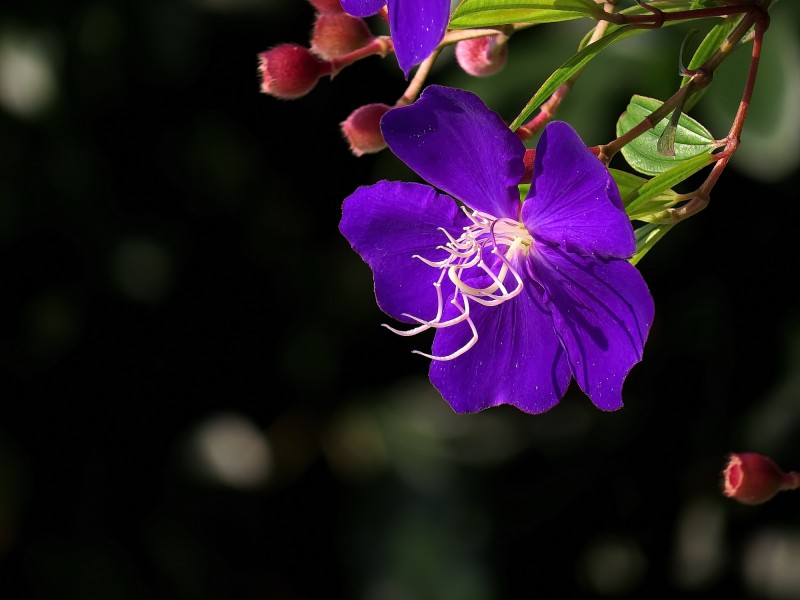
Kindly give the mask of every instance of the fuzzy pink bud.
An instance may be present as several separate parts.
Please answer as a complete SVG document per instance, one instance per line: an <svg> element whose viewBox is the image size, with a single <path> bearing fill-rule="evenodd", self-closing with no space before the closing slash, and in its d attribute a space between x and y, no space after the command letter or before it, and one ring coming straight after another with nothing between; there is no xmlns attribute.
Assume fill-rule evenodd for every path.
<svg viewBox="0 0 800 600"><path fill-rule="evenodd" d="M335 14L344 12L339 0L308 0L311 5L321 14Z"/></svg>
<svg viewBox="0 0 800 600"><path fill-rule="evenodd" d="M344 13L338 14L319 14L315 21L311 37L311 51L321 58L327 60L342 56L365 46L374 39L372 33L364 20Z"/></svg>
<svg viewBox="0 0 800 600"><path fill-rule="evenodd" d="M725 496L732 498L744 504L752 505L764 503L772 498L780 491L800 488L800 473L793 472L785 473L768 457L758 453L734 453L729 456L728 462L723 472Z"/></svg>
<svg viewBox="0 0 800 600"><path fill-rule="evenodd" d="M351 152L356 156L371 153L375 153L387 147L380 129L380 122L383 115L392 108L386 104L374 103L357 108L341 125L342 132L349 144Z"/></svg>
<svg viewBox="0 0 800 600"><path fill-rule="evenodd" d="M533 165L535 160L536 150L534 149L526 149L524 156L523 155L524 173L520 183L531 183L533 175Z"/></svg>
<svg viewBox="0 0 800 600"><path fill-rule="evenodd" d="M497 36L492 35L459 41L456 45L455 53L457 62L464 71L472 76L483 77L492 75L500 71L506 65L508 54L508 45L504 43L498 43Z"/></svg>
<svg viewBox="0 0 800 600"><path fill-rule="evenodd" d="M258 69L261 76L261 92L282 99L294 99L304 96L313 89L321 76L332 73L332 68L330 63L322 61L315 57L308 48L294 44L284 44L275 47L258 55L259 61Z"/></svg>

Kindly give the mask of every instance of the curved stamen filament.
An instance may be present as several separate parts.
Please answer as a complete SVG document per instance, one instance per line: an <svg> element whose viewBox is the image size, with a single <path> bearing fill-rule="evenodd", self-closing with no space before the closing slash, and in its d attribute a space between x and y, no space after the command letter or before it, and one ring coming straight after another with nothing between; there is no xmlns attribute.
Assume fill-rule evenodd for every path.
<svg viewBox="0 0 800 600"><path fill-rule="evenodd" d="M476 288L469 286L460 280L454 266L449 267L448 274L451 281L464 293L483 305L492 306L506 301L518 295L523 286L521 278L509 260L523 243L520 238L515 238L505 253L501 252L496 245L491 252L499 257L503 265L496 276L482 259L480 262L479 267L490 276L493 281L493 285L483 288ZM510 271L516 282L516 286L512 292L508 292L503 282ZM502 292L498 295L494 294L498 289ZM492 298L486 301L485 297Z"/></svg>
<svg viewBox="0 0 800 600"><path fill-rule="evenodd" d="M410 330L399 330L386 324L381 325L398 335L406 337L415 335L433 327L435 323L439 323L443 313L443 301L441 287L441 282L443 278L443 272L438 281L433 283L437 296L437 315L430 321L426 321L406 313L401 314L422 324Z"/></svg>
<svg viewBox="0 0 800 600"><path fill-rule="evenodd" d="M469 301L465 297L465 306L462 308L454 298L451 302L460 310L462 311L462 315L468 323L471 329L472 335L469 341L451 354L444 356L438 356L415 350L411 352L433 360L446 361L452 360L464 354L476 344L478 340L478 333L473 321L469 316Z"/></svg>
<svg viewBox="0 0 800 600"><path fill-rule="evenodd" d="M463 207L461 208L472 224L464 227L461 236L457 239L443 227L438 228L447 238L447 243L435 248L446 253L445 259L431 260L418 255L412 257L433 268L442 270L438 279L433 283L437 299L437 312L433 319L427 320L405 313L401 315L417 322L418 326L405 331L383 324L387 329L401 336L412 336L427 330L444 328L467 322L472 332L471 338L460 348L447 356L436 356L418 351L413 352L434 360L451 360L464 354L477 343L478 333L470 314L470 301L489 307L499 305L517 296L523 290L523 281L512 261L519 252L527 254L533 243L533 239L522 224L509 218L496 218L488 214L477 211L470 212ZM449 301L458 309L458 315L443 322L445 299L441 288L445 273L455 288ZM483 273L492 281L484 287L474 287L465 283L464 278L476 280ZM483 258L486 251L497 257L489 265ZM509 277L513 277L514 287L510 290L506 283ZM458 302L463 298L463 306Z"/></svg>
<svg viewBox="0 0 800 600"><path fill-rule="evenodd" d="M523 288L523 283L521 277L515 268L511 265L510 261L517 249L523 242L518 238L509 248L507 252L505 253L498 251L497 247L493 248L492 252L497 255L504 264L504 268L508 269L514 277L516 282L516 288L507 294L509 298L513 298L521 292Z"/></svg>

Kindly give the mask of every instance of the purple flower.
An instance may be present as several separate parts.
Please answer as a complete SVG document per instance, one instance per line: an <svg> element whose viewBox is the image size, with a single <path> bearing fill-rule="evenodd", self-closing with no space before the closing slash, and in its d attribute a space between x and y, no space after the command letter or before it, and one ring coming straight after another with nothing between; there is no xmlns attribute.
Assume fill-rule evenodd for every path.
<svg viewBox="0 0 800 600"><path fill-rule="evenodd" d="M440 42L445 32L449 18L450 0L388 0L388 12L390 33L399 65L407 78L411 68L426 59ZM341 0L341 5L346 12L357 17L366 17L377 13L386 4L387 0Z"/></svg>
<svg viewBox="0 0 800 600"><path fill-rule="evenodd" d="M344 201L340 231L373 270L378 306L394 319L414 325L408 331L392 330L405 336L435 329L431 355L430 380L456 412L473 412L501 404L511 404L529 413L540 413L553 407L565 393L572 377L598 408L611 411L622 406L621 387L630 369L640 360L654 313L653 301L642 276L627 260L635 251L635 236L610 173L566 122L552 122L545 128L536 150L532 185L526 199L520 204L518 185L523 174L524 146L514 133L472 93L430 85L415 104L390 111L382 119L383 135L390 149L423 178L449 195L423 184L385 181L359 188Z"/></svg>

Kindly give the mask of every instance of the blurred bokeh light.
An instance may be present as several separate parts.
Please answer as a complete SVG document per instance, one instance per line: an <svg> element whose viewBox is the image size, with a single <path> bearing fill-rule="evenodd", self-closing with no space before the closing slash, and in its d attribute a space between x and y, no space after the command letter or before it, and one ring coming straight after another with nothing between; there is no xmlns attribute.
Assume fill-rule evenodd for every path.
<svg viewBox="0 0 800 600"><path fill-rule="evenodd" d="M736 164L724 173L707 210L673 230L639 265L656 300L657 315L643 360L626 382L625 408L601 414L576 388L550 413L533 417L504 406L478 415L455 415L426 380L427 362L409 353L430 339L402 340L379 326L386 319L375 306L369 270L337 233L342 200L360 184L415 177L388 152L356 158L348 154L337 125L360 104L395 101L406 87L393 58L371 58L318 85L306 98L286 103L259 94L256 54L281 42L306 43L314 12L305 0L145 0L6 1L0 9L0 513L0 598L97 598L473 600L516 598L797 598L800 554L796 492L785 492L761 507L744 507L720 496L720 472L728 451L764 451L788 469L800 469L800 327L795 278L798 165L798 46L800 4L779 2L766 37L763 72ZM689 27L675 27L622 42L588 68L559 110L592 145L612 138L616 117L634 92L664 99L678 84L677 53ZM508 66L495 78L475 81L458 72L446 51L430 82L472 88L505 117L512 119L547 75L574 51L588 24L565 23L524 31L511 40ZM697 108L696 116L723 138L745 81L741 65L732 60Z"/></svg>

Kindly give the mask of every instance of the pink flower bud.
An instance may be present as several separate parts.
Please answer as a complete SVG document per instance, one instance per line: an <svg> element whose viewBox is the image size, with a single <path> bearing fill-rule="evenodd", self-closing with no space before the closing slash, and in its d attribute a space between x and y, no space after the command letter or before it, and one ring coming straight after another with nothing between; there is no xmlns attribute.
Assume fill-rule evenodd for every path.
<svg viewBox="0 0 800 600"><path fill-rule="evenodd" d="M312 90L321 76L332 73L332 69L329 63L318 60L307 48L294 44L283 44L259 54L259 72L261 76L261 92L283 99L295 99L303 96Z"/></svg>
<svg viewBox="0 0 800 600"><path fill-rule="evenodd" d="M319 14L315 21L311 39L311 51L321 58L327 60L342 56L367 45L373 38L372 33L364 20L344 13L338 14Z"/></svg>
<svg viewBox="0 0 800 600"><path fill-rule="evenodd" d="M520 183L531 183L533 175L533 166L535 158L536 150L534 149L526 149L523 157L524 173Z"/></svg>
<svg viewBox="0 0 800 600"><path fill-rule="evenodd" d="M729 458L723 473L724 481L724 494L744 504L754 505L763 503L771 499L780 491L800 488L800 473L791 472L786 474L769 457L756 453L732 453Z"/></svg>
<svg viewBox="0 0 800 600"><path fill-rule="evenodd" d="M357 108L341 125L342 132L349 144L351 152L356 156L361 156L368 153L375 153L386 147L380 128L380 122L383 115L392 108L386 104L374 103Z"/></svg>
<svg viewBox="0 0 800 600"><path fill-rule="evenodd" d="M335 14L344 12L339 0L308 0L311 5L321 14Z"/></svg>
<svg viewBox="0 0 800 600"><path fill-rule="evenodd" d="M465 72L476 77L484 77L492 75L500 71L506 65L508 54L508 45L504 43L498 43L497 36L492 35L459 41L456 45L455 54L458 63Z"/></svg>

